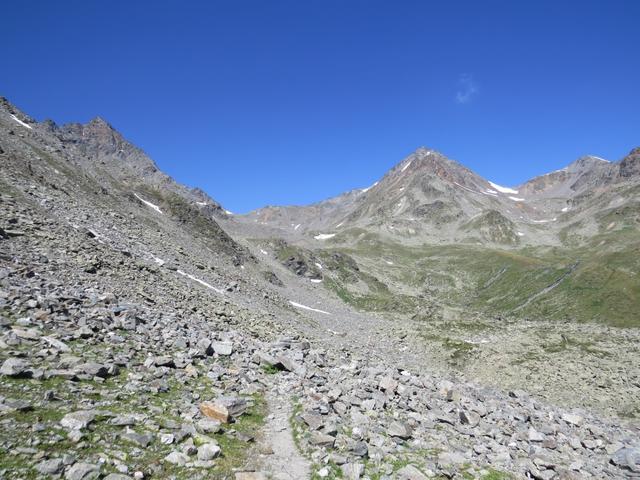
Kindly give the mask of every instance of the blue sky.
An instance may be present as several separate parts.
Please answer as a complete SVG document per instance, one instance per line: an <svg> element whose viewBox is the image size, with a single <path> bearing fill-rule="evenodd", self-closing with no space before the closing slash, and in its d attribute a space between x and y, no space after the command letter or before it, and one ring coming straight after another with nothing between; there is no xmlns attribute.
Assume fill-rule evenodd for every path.
<svg viewBox="0 0 640 480"><path fill-rule="evenodd" d="M242 212L269 204L305 204L370 184L420 145L436 149L497 183L513 186L531 177L561 167L585 153L616 160L640 143L640 1L421 1L335 0L86 2L82 1L11 2L3 7L0 93L37 119L51 118L60 123L88 120L99 114L145 151L168 173L187 185L200 186L231 211Z"/></svg>

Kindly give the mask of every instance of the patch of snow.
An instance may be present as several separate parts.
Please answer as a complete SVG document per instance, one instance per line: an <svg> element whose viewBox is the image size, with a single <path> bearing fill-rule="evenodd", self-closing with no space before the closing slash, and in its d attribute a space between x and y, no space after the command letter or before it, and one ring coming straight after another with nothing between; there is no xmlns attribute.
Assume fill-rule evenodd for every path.
<svg viewBox="0 0 640 480"><path fill-rule="evenodd" d="M512 200L518 202L522 202L526 200L523 198L515 197L511 196L507 197Z"/></svg>
<svg viewBox="0 0 640 480"><path fill-rule="evenodd" d="M497 192L495 193L491 193L490 189L479 193L483 193L481 194L494 197L496 197L498 196Z"/></svg>
<svg viewBox="0 0 640 480"><path fill-rule="evenodd" d="M198 205L201 206L206 206L207 204L207 202L194 202Z"/></svg>
<svg viewBox="0 0 640 480"><path fill-rule="evenodd" d="M268 255L268 252L263 249L260 249L260 252L264 255Z"/></svg>
<svg viewBox="0 0 640 480"><path fill-rule="evenodd" d="M228 210L224 210L227 215L234 215L234 213Z"/></svg>
<svg viewBox="0 0 640 480"><path fill-rule="evenodd" d="M156 263L161 266L165 264L165 261L157 257L153 256L153 258Z"/></svg>
<svg viewBox="0 0 640 480"><path fill-rule="evenodd" d="M190 279L220 294L224 294L223 290L219 289L216 288L206 282L195 277L194 276L183 271L178 269L177 273Z"/></svg>
<svg viewBox="0 0 640 480"><path fill-rule="evenodd" d="M134 193L134 196L140 200L143 203L156 211L161 214L163 213L160 208L156 205L152 203L147 201L142 198L136 193Z"/></svg>
<svg viewBox="0 0 640 480"><path fill-rule="evenodd" d="M610 163L609 161L600 157L592 155L590 155L590 157L598 160L603 162Z"/></svg>
<svg viewBox="0 0 640 480"><path fill-rule="evenodd" d="M334 237L337 234L326 234L322 233L315 236L314 235L314 239L319 240L326 240Z"/></svg>
<svg viewBox="0 0 640 480"><path fill-rule="evenodd" d="M366 193L368 191L372 188L378 185L379 182L377 180L374 184L369 187L362 189L361 190L362 193Z"/></svg>
<svg viewBox="0 0 640 480"><path fill-rule="evenodd" d="M315 262L315 264L318 268L322 270L323 268L322 264L318 263L320 262Z"/></svg>
<svg viewBox="0 0 640 480"><path fill-rule="evenodd" d="M317 309L301 304L291 301L288 302L294 307L302 309L316 312L328 315L332 315L330 313L322 310Z"/></svg>
<svg viewBox="0 0 640 480"><path fill-rule="evenodd" d="M386 263L389 265L393 265L395 264L391 261L385 260L385 264Z"/></svg>
<svg viewBox="0 0 640 480"><path fill-rule="evenodd" d="M410 160L402 167L401 172L403 172L411 165L412 161L413 160Z"/></svg>
<svg viewBox="0 0 640 480"><path fill-rule="evenodd" d="M505 193L518 194L518 191L510 188L501 186L490 181L488 183L496 190L502 193Z"/></svg>
<svg viewBox="0 0 640 480"><path fill-rule="evenodd" d="M302 224L297 224L296 226L295 224L294 230L298 230L298 229L301 225Z"/></svg>
<svg viewBox="0 0 640 480"><path fill-rule="evenodd" d="M478 345L491 343L486 339L480 339L482 340L465 340L465 343L473 345Z"/></svg>
<svg viewBox="0 0 640 480"><path fill-rule="evenodd" d="M340 222L335 228L338 228L342 226L344 222Z"/></svg>
<svg viewBox="0 0 640 480"><path fill-rule="evenodd" d="M560 211L565 212L569 211L569 207L565 207Z"/></svg>
<svg viewBox="0 0 640 480"><path fill-rule="evenodd" d="M488 189L485 191L488 193L497 194L498 192L494 190Z"/></svg>
<svg viewBox="0 0 640 480"><path fill-rule="evenodd" d="M18 118L15 115L11 114L10 115L16 122L22 126L32 130L33 129L32 126L29 125Z"/></svg>
<svg viewBox="0 0 640 480"><path fill-rule="evenodd" d="M322 281L322 279L311 279L309 280L313 283L321 283Z"/></svg>
<svg viewBox="0 0 640 480"><path fill-rule="evenodd" d="M516 232L517 236L521 236L520 237L524 236L524 233L522 232Z"/></svg>
<svg viewBox="0 0 640 480"><path fill-rule="evenodd" d="M558 219L554 217L553 219L535 220L530 220L534 223L546 223L553 222L557 220Z"/></svg>

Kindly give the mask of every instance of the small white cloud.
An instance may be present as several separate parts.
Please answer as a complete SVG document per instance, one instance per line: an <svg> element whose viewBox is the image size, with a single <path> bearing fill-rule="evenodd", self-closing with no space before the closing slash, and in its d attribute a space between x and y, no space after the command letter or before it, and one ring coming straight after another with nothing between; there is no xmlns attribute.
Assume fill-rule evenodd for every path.
<svg viewBox="0 0 640 480"><path fill-rule="evenodd" d="M462 104L468 103L474 95L478 92L478 88L472 76L468 74L461 74L458 80L458 88L455 99L457 103Z"/></svg>

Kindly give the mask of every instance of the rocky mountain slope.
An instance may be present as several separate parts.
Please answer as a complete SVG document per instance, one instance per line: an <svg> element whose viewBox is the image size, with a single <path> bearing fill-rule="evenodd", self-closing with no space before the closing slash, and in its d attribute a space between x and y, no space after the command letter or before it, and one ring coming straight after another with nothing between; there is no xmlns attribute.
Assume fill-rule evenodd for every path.
<svg viewBox="0 0 640 480"><path fill-rule="evenodd" d="M442 299L453 295L449 280L432 281L455 252L440 257L442 268L425 268L438 260L411 244L385 243L381 219L394 217L393 200L375 208L356 192L317 210L328 217L341 210L354 238L344 243L337 237L313 239L333 223L319 223L317 232L288 225L297 213L269 225L230 216L202 192L182 186L160 173L153 162L102 120L62 127L33 120L3 99L0 112L0 478L124 479L129 478L229 478L242 479L357 478L421 479L428 478L626 478L640 475L640 428L634 419L640 387L636 329L617 330L606 326L506 321L465 311L466 323L461 323L450 306L442 310ZM461 229L478 203L455 197L446 181L452 180L470 189L492 188L471 172L426 150L417 165L402 164L389 176L437 168L438 194L419 182L400 215L415 215L424 199L459 205ZM518 272L510 267L486 281L486 290ZM464 249L457 253L461 263L485 257ZM431 279L426 294L420 279L404 277L410 270ZM487 195L492 209L509 219L494 195ZM521 261L511 248L500 253L515 264ZM391 178L379 188L399 188L403 185ZM369 245L366 256L357 246ZM532 332L546 335L532 341Z"/></svg>

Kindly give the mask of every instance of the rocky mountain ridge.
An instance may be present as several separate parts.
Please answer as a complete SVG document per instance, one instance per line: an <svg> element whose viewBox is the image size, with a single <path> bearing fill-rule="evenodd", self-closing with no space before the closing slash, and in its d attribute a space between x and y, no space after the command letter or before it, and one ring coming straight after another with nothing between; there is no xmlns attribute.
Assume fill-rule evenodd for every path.
<svg viewBox="0 0 640 480"><path fill-rule="evenodd" d="M590 156L582 157L563 169L534 178L515 188L502 187L479 176L460 164L433 150L420 148L395 166L371 187L353 191L307 207L269 207L252 212L238 219L314 236L323 233L333 235L350 228L364 228L402 243L478 243L517 247L521 245L559 245L561 230L578 218L601 215L611 206L609 197L616 193L624 202L637 200L637 195L624 190L633 190L640 182L638 174L638 148L617 163ZM585 195L596 196L601 204L582 209L581 202ZM478 222L490 232L477 231Z"/></svg>

